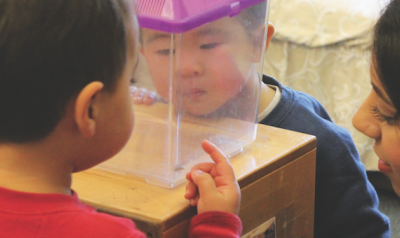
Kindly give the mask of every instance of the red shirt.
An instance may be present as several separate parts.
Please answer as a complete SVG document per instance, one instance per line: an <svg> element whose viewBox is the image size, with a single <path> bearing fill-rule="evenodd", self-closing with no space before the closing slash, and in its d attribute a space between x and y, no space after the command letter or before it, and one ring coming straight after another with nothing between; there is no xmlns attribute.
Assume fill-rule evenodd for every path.
<svg viewBox="0 0 400 238"><path fill-rule="evenodd" d="M86 238L90 237L101 238L108 238L112 237L121 238L131 238L135 237L146 238L145 234L136 229L135 225L131 220L97 212L91 207L84 204L79 200L76 192L71 196L59 194L39 194L19 192L2 188L0 188L0 236L6 238ZM192 220L189 233L189 237L239 237L241 230L241 223L239 218L235 215L221 212L209 212L195 216Z"/></svg>
<svg viewBox="0 0 400 238"><path fill-rule="evenodd" d="M202 237L213 238L233 238L240 237L242 230L242 226L240 218L234 214L222 212L212 211L214 212L206 212L195 216L191 221L189 229L189 238L198 238Z"/></svg>

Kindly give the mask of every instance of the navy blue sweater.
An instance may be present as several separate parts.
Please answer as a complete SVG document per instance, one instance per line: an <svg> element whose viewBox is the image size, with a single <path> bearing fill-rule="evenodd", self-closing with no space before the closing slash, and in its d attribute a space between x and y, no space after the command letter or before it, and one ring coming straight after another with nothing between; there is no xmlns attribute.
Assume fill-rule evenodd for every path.
<svg viewBox="0 0 400 238"><path fill-rule="evenodd" d="M316 173L315 196L315 213L314 238L328 237L337 238L361 238L390 237L389 219L378 210L378 198L375 190L368 180L364 166L360 160L359 156L349 132L343 128L333 123L327 112L319 102L308 94L296 91L282 85L271 77L264 75L263 79L264 83L278 86L281 90L282 96L278 104L267 117L259 123L316 136L317 140Z"/></svg>

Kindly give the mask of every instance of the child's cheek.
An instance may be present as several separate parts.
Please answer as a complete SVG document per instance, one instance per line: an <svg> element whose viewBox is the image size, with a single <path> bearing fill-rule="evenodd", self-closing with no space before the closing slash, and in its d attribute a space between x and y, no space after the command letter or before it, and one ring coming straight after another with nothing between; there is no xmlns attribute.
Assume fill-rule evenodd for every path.
<svg viewBox="0 0 400 238"><path fill-rule="evenodd" d="M157 93L165 100L168 98L169 82L168 71L163 71L165 70L158 68L149 66L150 76L153 84L155 88Z"/></svg>
<svg viewBox="0 0 400 238"><path fill-rule="evenodd" d="M215 88L220 90L229 92L236 93L240 91L244 82L244 78L242 74L239 69L238 64L235 58L230 53L224 52L219 54L217 52L215 55L215 61L209 63L210 67L212 71L215 76L212 84Z"/></svg>
<svg viewBox="0 0 400 238"><path fill-rule="evenodd" d="M169 81L170 80L166 79L163 81L157 81L154 85L157 92L163 99L163 100L168 101L169 95Z"/></svg>

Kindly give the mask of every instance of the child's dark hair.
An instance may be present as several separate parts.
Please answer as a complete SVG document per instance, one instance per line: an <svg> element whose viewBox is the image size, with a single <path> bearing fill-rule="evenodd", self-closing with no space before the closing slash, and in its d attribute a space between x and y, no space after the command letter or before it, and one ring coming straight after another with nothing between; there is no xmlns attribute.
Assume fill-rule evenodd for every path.
<svg viewBox="0 0 400 238"><path fill-rule="evenodd" d="M259 3L249 7L242 10L240 14L236 16L236 18L240 24L242 24L250 36L254 30L256 30L265 23L266 12L267 2L271 0L266 0ZM141 29L140 31L139 37L139 41L143 46L143 35Z"/></svg>
<svg viewBox="0 0 400 238"><path fill-rule="evenodd" d="M125 0L0 0L0 142L22 143L40 140L52 132L63 116L67 105L87 84L93 81L103 81L106 90L113 92L117 80L121 75L127 59L126 55L128 44L127 23L130 18L129 1Z"/></svg>
<svg viewBox="0 0 400 238"><path fill-rule="evenodd" d="M397 110L396 118L400 118L400 41L400 0L392 0L377 23L375 27L373 49L373 58L378 76L382 84L394 105Z"/></svg>
<svg viewBox="0 0 400 238"><path fill-rule="evenodd" d="M266 0L245 9L237 16L238 21L243 25L248 32L251 32L258 29L259 27L263 26L265 22L266 14L267 2L271 0Z"/></svg>

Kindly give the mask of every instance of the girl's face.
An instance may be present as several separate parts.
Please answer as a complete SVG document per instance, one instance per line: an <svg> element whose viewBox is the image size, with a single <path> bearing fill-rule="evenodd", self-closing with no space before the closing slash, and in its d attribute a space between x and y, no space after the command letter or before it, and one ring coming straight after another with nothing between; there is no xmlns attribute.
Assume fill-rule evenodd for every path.
<svg viewBox="0 0 400 238"><path fill-rule="evenodd" d="M400 120L396 117L397 111L379 80L374 64L371 64L370 72L371 78L372 90L367 98L353 118L353 124L356 129L371 138L375 139L374 150L379 158L379 162L378 167L381 172L385 174L391 179L394 190L400 197Z"/></svg>

